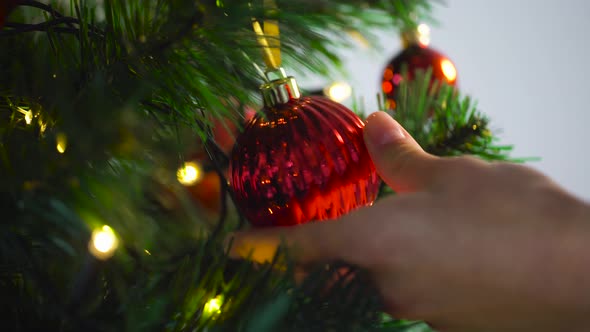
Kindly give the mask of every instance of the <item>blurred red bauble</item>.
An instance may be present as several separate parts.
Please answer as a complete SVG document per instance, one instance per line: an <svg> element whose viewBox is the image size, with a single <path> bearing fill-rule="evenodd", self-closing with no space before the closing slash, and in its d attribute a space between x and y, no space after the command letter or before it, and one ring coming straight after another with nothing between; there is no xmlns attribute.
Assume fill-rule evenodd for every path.
<svg viewBox="0 0 590 332"><path fill-rule="evenodd" d="M14 7L16 7L20 0L1 0L0 3L0 29L4 26L6 18L10 13Z"/></svg>
<svg viewBox="0 0 590 332"><path fill-rule="evenodd" d="M208 171L201 175L201 178L195 184L186 186L187 189L191 197L203 207L209 210L210 212L219 213L221 205L221 182L218 174L214 171Z"/></svg>
<svg viewBox="0 0 590 332"><path fill-rule="evenodd" d="M238 138L231 155L230 166L231 182L238 208L254 226L289 226L309 222L336 218L356 208L372 204L378 192L379 179L363 141L363 121L346 107L323 97L300 97L296 83L292 77L286 77L281 69L282 77L262 87L265 103L262 114L257 114Z"/></svg>
<svg viewBox="0 0 590 332"><path fill-rule="evenodd" d="M207 160L204 154L197 154L191 161L187 161L177 169L177 180L186 188L192 199L196 204L212 213L220 213L221 201L222 183L220 178L216 171L211 167L207 165ZM224 175L227 176L227 169Z"/></svg>
<svg viewBox="0 0 590 332"><path fill-rule="evenodd" d="M457 81L457 71L453 62L441 53L428 47L427 45L416 41L410 41L405 49L391 60L384 70L381 84L382 90L386 95L389 109L395 109L399 84L403 79L412 80L415 76L417 70L421 70L425 72L432 67L431 84L437 81L445 83L454 86ZM402 77L404 73L407 77Z"/></svg>

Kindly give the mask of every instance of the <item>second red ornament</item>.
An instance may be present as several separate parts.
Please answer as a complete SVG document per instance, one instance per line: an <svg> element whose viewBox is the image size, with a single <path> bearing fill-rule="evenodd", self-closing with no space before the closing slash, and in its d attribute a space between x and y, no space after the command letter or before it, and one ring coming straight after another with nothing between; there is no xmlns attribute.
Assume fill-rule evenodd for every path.
<svg viewBox="0 0 590 332"><path fill-rule="evenodd" d="M402 38L404 50L393 58L388 64L383 72L381 87L387 98L388 109L396 109L398 88L403 79L412 80L418 70L426 71L431 68L432 72L431 77L431 84L437 81L445 83L454 86L457 81L457 71L455 66L451 60L443 54L429 47L429 28L425 25L421 24L415 29L411 29L401 34Z"/></svg>

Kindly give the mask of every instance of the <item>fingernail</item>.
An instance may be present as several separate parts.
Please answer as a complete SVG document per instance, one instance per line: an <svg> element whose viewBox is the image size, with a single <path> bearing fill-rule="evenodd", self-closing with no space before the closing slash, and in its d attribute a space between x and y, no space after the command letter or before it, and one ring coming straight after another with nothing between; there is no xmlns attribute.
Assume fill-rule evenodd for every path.
<svg viewBox="0 0 590 332"><path fill-rule="evenodd" d="M390 116L386 113L381 111L373 113L368 117L366 126L364 130L366 139L370 141L371 144L378 146L389 144L405 139L406 136L402 127Z"/></svg>

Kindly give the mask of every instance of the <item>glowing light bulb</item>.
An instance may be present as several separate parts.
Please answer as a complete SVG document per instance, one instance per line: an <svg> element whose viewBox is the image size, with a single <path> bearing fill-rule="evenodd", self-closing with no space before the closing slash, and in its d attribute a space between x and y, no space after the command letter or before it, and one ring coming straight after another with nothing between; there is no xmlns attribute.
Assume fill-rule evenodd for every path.
<svg viewBox="0 0 590 332"><path fill-rule="evenodd" d="M118 241L116 236L112 228L106 225L105 225L93 231L89 245L89 249L92 254L97 258L103 260L107 259L112 257L118 245Z"/></svg>
<svg viewBox="0 0 590 332"><path fill-rule="evenodd" d="M17 111L24 115L24 119L27 125L31 124L33 119L33 113L31 109L27 110L21 107L17 107Z"/></svg>
<svg viewBox="0 0 590 332"><path fill-rule="evenodd" d="M457 72L455 67L453 63L449 60L445 59L441 61L441 67L442 71L448 82L453 82L455 81L457 76Z"/></svg>
<svg viewBox="0 0 590 332"><path fill-rule="evenodd" d="M62 154L66 151L67 145L67 136L63 133L58 133L56 139L56 148L58 152Z"/></svg>
<svg viewBox="0 0 590 332"><path fill-rule="evenodd" d="M27 111L24 118L27 125L31 124L31 123L33 119L33 114L31 110L30 110L28 111Z"/></svg>
<svg viewBox="0 0 590 332"><path fill-rule="evenodd" d="M346 83L342 82L335 82L325 89L324 93L332 100L337 102L341 102L345 100L350 97L352 93L352 89L350 85Z"/></svg>
<svg viewBox="0 0 590 332"><path fill-rule="evenodd" d="M418 42L422 45L427 47L430 43L430 27L423 23L418 25L417 29L418 33Z"/></svg>
<svg viewBox="0 0 590 332"><path fill-rule="evenodd" d="M192 185L201 179L202 172L201 168L197 163L193 162L186 162L183 166L178 169L177 174L177 178L180 183L184 185Z"/></svg>
<svg viewBox="0 0 590 332"><path fill-rule="evenodd" d="M211 316L217 315L221 313L221 307L223 303L223 299L221 295L220 295L213 298L206 302L203 309L204 314Z"/></svg>
<svg viewBox="0 0 590 332"><path fill-rule="evenodd" d="M39 125L39 130L42 135L45 131L47 127L47 123L46 123L41 120L38 121Z"/></svg>
<svg viewBox="0 0 590 332"><path fill-rule="evenodd" d="M431 30L430 31L430 27L426 24L424 23L420 23L422 24L419 24L417 29L420 34L429 34Z"/></svg>

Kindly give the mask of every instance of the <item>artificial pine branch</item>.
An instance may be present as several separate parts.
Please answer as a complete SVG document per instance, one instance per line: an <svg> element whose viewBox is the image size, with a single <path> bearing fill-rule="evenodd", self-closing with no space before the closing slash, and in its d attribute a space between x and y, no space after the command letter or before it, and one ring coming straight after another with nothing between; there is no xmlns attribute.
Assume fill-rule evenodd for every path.
<svg viewBox="0 0 590 332"><path fill-rule="evenodd" d="M50 5L28 0L10 16L13 22L0 31L0 169L0 285L2 310L12 314L3 324L16 330L107 331L241 331L326 329L380 331L390 324L397 332L403 323L380 319L378 298L360 271L334 278L343 266L332 263L327 271L323 266L298 287L290 277L290 264L257 264L229 259L221 241L230 225L231 204L224 204L217 223L211 228L175 182L175 170L184 160L189 144L207 150L216 173L222 178L226 160L211 136L211 124L215 118L241 119L232 99L255 104L259 78L251 63L260 51L250 27L251 17L267 18L262 1L252 1L252 7L242 1L174 1L106 0L103 7L92 1L72 1L70 7L53 0ZM393 20L398 27L412 22L415 10L429 8L426 0L340 1L306 1L278 1L279 11L273 15L280 20L287 66L326 73L337 60L332 47L350 44L339 32L352 26L363 31ZM88 247L92 231L106 223L114 229L121 243L114 257L101 262L89 258ZM224 297L219 312L206 313L205 305L216 295ZM56 139L67 136L68 147L56 152ZM409 90L408 103L414 104L421 94ZM156 193L168 197L172 204L165 208ZM318 31L336 31L330 40ZM30 124L22 111L32 110ZM104 10L105 17L100 21L98 8Z"/></svg>
<svg viewBox="0 0 590 332"><path fill-rule="evenodd" d="M494 143L498 140L489 128L489 121L486 116L479 112L469 96L463 96L454 87L439 83L431 84L431 70L425 71L416 71L416 77L411 81L402 81L398 90L399 94L396 109L390 110L394 116L410 133L426 151L439 156L474 155L490 160L509 160L510 146L499 146Z"/></svg>

